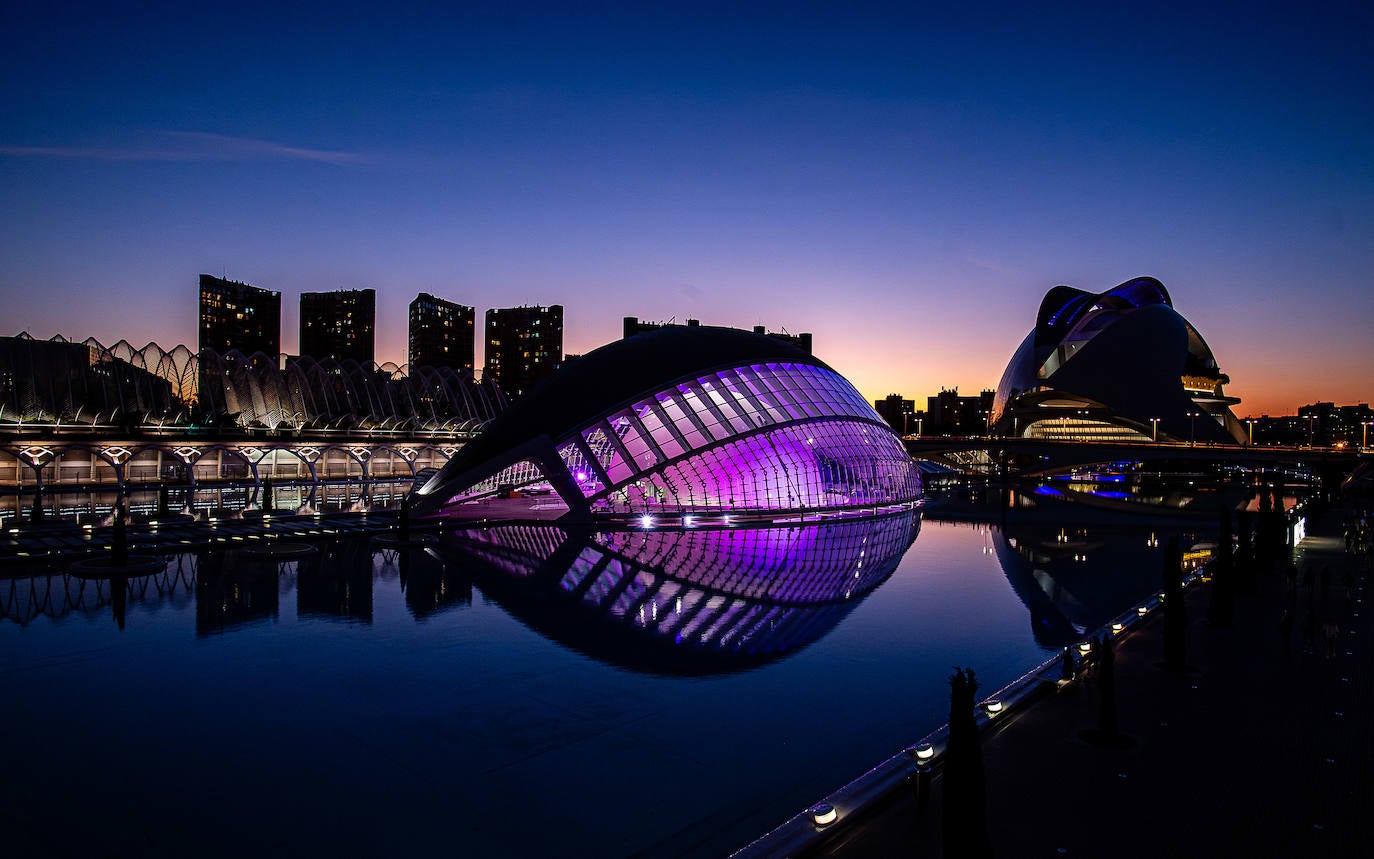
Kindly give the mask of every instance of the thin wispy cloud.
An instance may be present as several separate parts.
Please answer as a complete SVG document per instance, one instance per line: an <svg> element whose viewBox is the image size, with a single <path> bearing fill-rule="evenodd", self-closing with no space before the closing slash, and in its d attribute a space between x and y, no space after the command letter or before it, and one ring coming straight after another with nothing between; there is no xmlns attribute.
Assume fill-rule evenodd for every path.
<svg viewBox="0 0 1374 859"><path fill-rule="evenodd" d="M113 162L231 162L296 160L335 164L354 164L365 160L360 153L284 145L271 141L201 132L163 132L156 143L125 146L21 146L0 144L0 156L91 160Z"/></svg>
<svg viewBox="0 0 1374 859"><path fill-rule="evenodd" d="M1006 275L1019 275L1020 273L1011 267L994 260L974 255L966 255L966 259L968 263L976 267L999 274Z"/></svg>

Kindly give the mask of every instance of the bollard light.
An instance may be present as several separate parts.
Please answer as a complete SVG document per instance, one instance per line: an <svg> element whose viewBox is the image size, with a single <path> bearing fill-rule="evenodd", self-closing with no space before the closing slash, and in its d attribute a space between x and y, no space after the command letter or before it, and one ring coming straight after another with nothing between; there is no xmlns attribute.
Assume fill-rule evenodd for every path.
<svg viewBox="0 0 1374 859"><path fill-rule="evenodd" d="M835 822L838 816L835 808L830 803L820 803L811 807L808 811L808 813L816 825L822 827L827 826Z"/></svg>
<svg viewBox="0 0 1374 859"><path fill-rule="evenodd" d="M1111 631L1114 635L1119 634L1124 631L1124 624L1120 622L1113 622L1110 627Z"/></svg>
<svg viewBox="0 0 1374 859"><path fill-rule="evenodd" d="M914 747L914 755L918 763L923 764L928 764L933 760L935 753L933 745L929 743L922 743Z"/></svg>
<svg viewBox="0 0 1374 859"><path fill-rule="evenodd" d="M1079 644L1078 647L1080 654L1086 656L1090 654L1092 649L1092 643L1086 641Z"/></svg>
<svg viewBox="0 0 1374 859"><path fill-rule="evenodd" d="M995 717L1001 713L1004 709L1004 705L999 699L990 699L985 703L984 708L989 717Z"/></svg>
<svg viewBox="0 0 1374 859"><path fill-rule="evenodd" d="M1139 617L1144 617L1148 614L1149 610L1147 606L1141 605L1136 610Z"/></svg>

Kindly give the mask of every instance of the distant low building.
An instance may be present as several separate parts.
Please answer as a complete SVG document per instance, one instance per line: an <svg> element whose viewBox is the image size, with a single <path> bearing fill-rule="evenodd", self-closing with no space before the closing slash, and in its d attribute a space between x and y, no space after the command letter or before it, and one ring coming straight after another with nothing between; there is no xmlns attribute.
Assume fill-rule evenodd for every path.
<svg viewBox="0 0 1374 859"><path fill-rule="evenodd" d="M184 416L189 405L178 397L170 381L134 362L142 363L142 354L121 341L117 354L90 341L77 343L59 339L40 341L23 334L12 337L0 337L0 423L57 424L137 424L147 420Z"/></svg>
<svg viewBox="0 0 1374 859"><path fill-rule="evenodd" d="M627 338L632 336L666 327L699 327L701 323L696 319L688 318L685 324L671 321L665 322L656 322L644 321L632 316L626 316L623 320L623 337ZM767 332L765 326L759 325L752 328L752 333L765 335L775 339L798 347L808 354L813 354L812 343L812 334L808 332L793 335L786 332Z"/></svg>
<svg viewBox="0 0 1374 859"><path fill-rule="evenodd" d="M1257 445L1279 444L1328 446L1341 444L1366 445L1374 425L1374 411L1367 402L1336 407L1333 402L1317 402L1300 407L1295 415L1249 418L1245 420L1247 435Z"/></svg>
<svg viewBox="0 0 1374 859"><path fill-rule="evenodd" d="M913 400L906 399L900 394L890 394L885 399L874 401L874 410L883 418L894 431L902 435L906 435L916 431L917 425Z"/></svg>
<svg viewBox="0 0 1374 859"><path fill-rule="evenodd" d="M968 435L982 435L987 433L996 392L992 390L982 390L978 396L959 396L957 386L952 389L942 389L940 393L928 398L924 429L926 433Z"/></svg>

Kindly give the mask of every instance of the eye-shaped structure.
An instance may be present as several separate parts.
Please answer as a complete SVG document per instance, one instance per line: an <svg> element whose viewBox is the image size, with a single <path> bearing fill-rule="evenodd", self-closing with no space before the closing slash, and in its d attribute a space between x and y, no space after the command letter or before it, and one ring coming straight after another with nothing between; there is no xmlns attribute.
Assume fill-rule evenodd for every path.
<svg viewBox="0 0 1374 859"><path fill-rule="evenodd" d="M733 329L702 326L661 328L609 344L572 361L509 408L414 493L415 513L457 518L488 515L493 499L532 494L541 506L570 519L653 517L657 514L729 513L742 515L863 508L906 503L919 497L919 476L902 443L851 384L826 365L796 347L767 336Z"/></svg>
<svg viewBox="0 0 1374 859"><path fill-rule="evenodd" d="M993 429L1007 435L1062 440L1243 442L1244 430L1229 408L1240 400L1223 395L1223 385L1230 382L1196 328L1176 311L1164 286L1152 277L1138 277L1097 295L1058 285L1043 298L1035 326L1013 355L999 384L993 408Z"/></svg>

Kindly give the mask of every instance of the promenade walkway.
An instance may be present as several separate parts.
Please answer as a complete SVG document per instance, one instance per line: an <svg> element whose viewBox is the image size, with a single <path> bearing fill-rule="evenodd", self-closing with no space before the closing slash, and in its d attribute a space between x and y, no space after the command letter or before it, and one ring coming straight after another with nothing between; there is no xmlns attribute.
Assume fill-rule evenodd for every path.
<svg viewBox="0 0 1374 859"><path fill-rule="evenodd" d="M1001 859L1028 857L1366 857L1374 855L1374 643L1366 582L1371 576L1362 559L1344 552L1338 509L1321 518L1293 553L1298 569L1315 571L1310 587L1299 574L1294 595L1281 572L1260 578L1258 594L1238 596L1234 621L1229 627L1210 627L1204 618L1211 595L1209 585L1189 589L1188 674L1163 671L1162 612L1118 642L1116 665L1119 727L1133 741L1129 748L1106 748L1086 742L1080 733L1097 725L1097 690L1092 683L1055 694L1011 715L983 744L992 853ZM920 810L911 791L894 796L810 855L833 857L940 857L940 775L936 773L930 805ZM1318 621L1330 617L1340 626L1333 655L1327 656L1320 626L1308 638L1304 621L1310 611ZM1289 644L1279 634L1285 607L1296 611ZM1348 571L1354 579L1348 598L1343 580ZM1325 590L1320 570L1331 569Z"/></svg>

